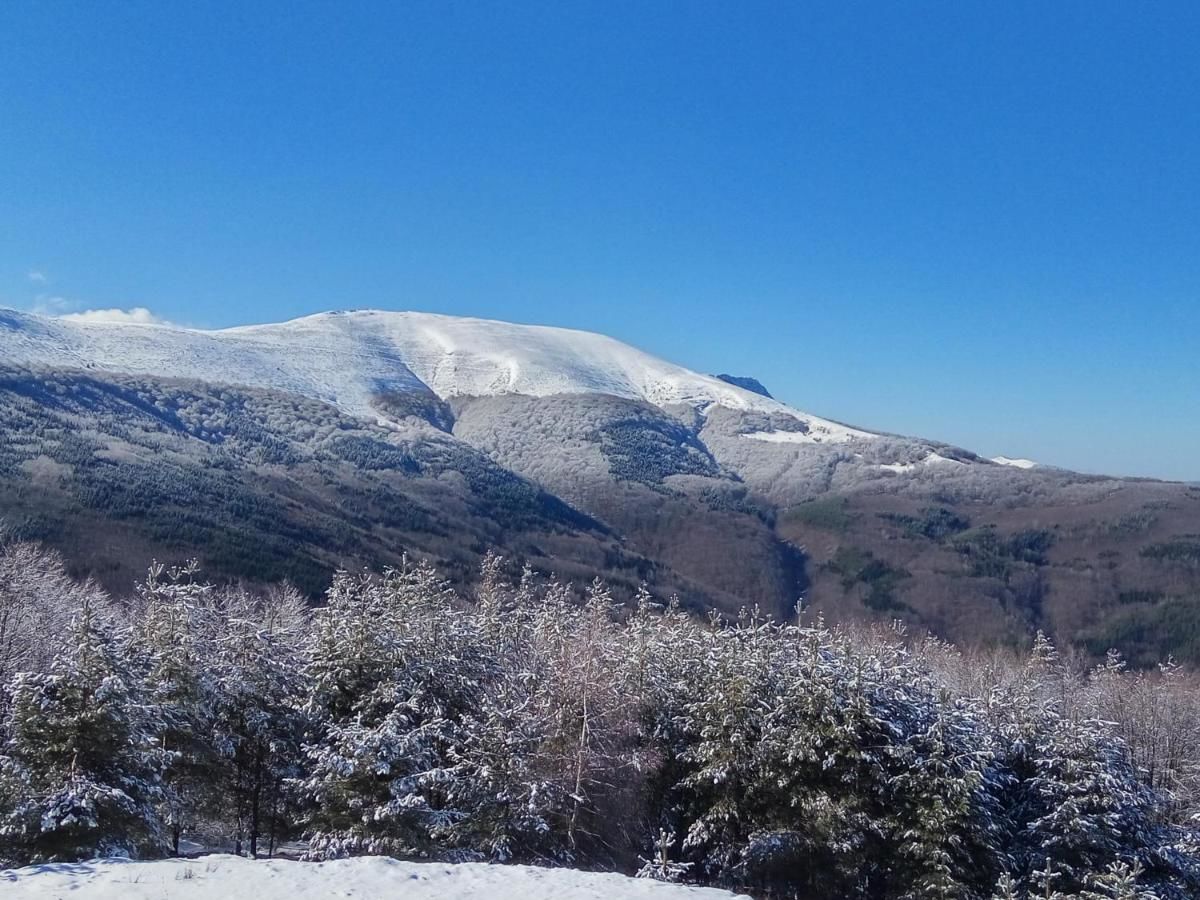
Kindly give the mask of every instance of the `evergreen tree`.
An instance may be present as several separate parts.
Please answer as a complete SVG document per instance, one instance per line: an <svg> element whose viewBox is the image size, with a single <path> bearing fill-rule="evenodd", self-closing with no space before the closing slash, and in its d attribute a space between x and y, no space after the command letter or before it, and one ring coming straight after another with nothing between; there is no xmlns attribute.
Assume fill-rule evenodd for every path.
<svg viewBox="0 0 1200 900"><path fill-rule="evenodd" d="M258 856L262 837L268 837L268 854L273 854L277 840L288 831L284 817L291 799L285 785L301 774L301 745L304 721L300 708L304 646L299 633L306 616L297 606L298 597L287 593L258 600L242 590L227 591L220 604L222 626L213 643L214 658L210 666L214 677L213 724L224 776L222 782L233 813L235 850Z"/></svg>
<svg viewBox="0 0 1200 900"><path fill-rule="evenodd" d="M24 862L73 860L100 855L153 856L165 851L166 845L158 806L163 798L162 774L170 755L158 748L159 725L136 674L127 666L128 646L85 607L70 630L68 648L54 660L49 674L22 674L14 678L6 731L9 736L4 765L7 794L11 804L0 821L0 842L5 857Z"/></svg>
<svg viewBox="0 0 1200 900"><path fill-rule="evenodd" d="M134 635L148 693L148 702L155 707L159 721L158 745L169 754L161 810L174 854L179 855L181 837L204 819L220 815L223 798L220 777L220 757L216 743L216 691L213 636L218 628L212 586L197 582L198 567L195 562L169 571L157 563L152 566L145 581L138 587L134 623Z"/></svg>
<svg viewBox="0 0 1200 900"><path fill-rule="evenodd" d="M447 802L462 765L455 750L461 743L462 721L467 712L476 708L481 674L476 643L467 619L449 614L450 590L426 565L387 573L381 580L340 578L331 589L328 606L320 611L310 673L312 688L306 708L316 724L315 739L305 747L309 771L299 787L310 806L310 856L326 858L366 853L429 854L462 815Z"/></svg>

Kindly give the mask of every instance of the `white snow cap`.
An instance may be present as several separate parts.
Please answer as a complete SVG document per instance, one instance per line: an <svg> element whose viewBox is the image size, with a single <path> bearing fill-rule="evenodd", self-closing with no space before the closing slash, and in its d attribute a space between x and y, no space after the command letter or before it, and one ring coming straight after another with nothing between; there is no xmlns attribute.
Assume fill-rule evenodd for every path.
<svg viewBox="0 0 1200 900"><path fill-rule="evenodd" d="M213 330L192 329L156 322L144 315L50 317L0 310L0 360L20 364L91 368L129 373L179 377L284 390L333 403L352 415L377 416L370 400L383 391L430 390L440 397L603 393L659 405L684 404L703 410L715 405L741 410L786 414L808 422L811 430L843 440L850 434L870 436L804 413L772 399L666 361L603 335L575 330L424 313L365 310L323 313L282 323Z"/></svg>

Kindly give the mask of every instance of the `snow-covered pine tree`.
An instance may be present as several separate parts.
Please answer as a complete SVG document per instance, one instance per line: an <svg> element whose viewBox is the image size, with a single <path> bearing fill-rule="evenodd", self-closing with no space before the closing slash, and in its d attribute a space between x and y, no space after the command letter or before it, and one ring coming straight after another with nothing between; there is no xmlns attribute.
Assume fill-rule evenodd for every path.
<svg viewBox="0 0 1200 900"><path fill-rule="evenodd" d="M953 700L945 692L935 693L920 672L906 665L892 671L894 701L890 721L905 724L906 736L888 748L890 796L887 839L897 856L890 875L905 900L948 900L968 894L972 885L988 883L1000 877L1005 823L993 790L1003 777L995 765L994 752L974 703Z"/></svg>
<svg viewBox="0 0 1200 900"><path fill-rule="evenodd" d="M262 837L268 838L268 855L273 854L277 840L288 832L284 815L291 799L284 785L300 775L304 717L300 710L305 646L302 635L307 615L294 592L274 592L261 599L241 589L229 589L219 598L220 626L212 641L213 727L223 776L220 782L233 815L235 849L254 857L260 854Z"/></svg>
<svg viewBox="0 0 1200 900"><path fill-rule="evenodd" d="M50 674L18 674L11 684L12 700L5 729L9 737L4 765L10 800L16 800L0 820L0 855L23 863L80 859L100 855L154 856L164 852L167 846L158 807L163 797L162 774L169 757L157 744L160 727L136 673L128 666L128 644L84 606L70 630L66 649L53 661Z"/></svg>
<svg viewBox="0 0 1200 900"><path fill-rule="evenodd" d="M731 878L742 864L751 830L768 822L760 807L758 753L763 742L770 740L765 719L770 713L769 661L765 657L764 625L756 623L747 627L727 628L714 617L692 675L698 680L681 696L682 752L679 758L685 773L678 787L684 836L682 847L689 860L708 876Z"/></svg>
<svg viewBox="0 0 1200 900"><path fill-rule="evenodd" d="M1121 862L1111 863L1103 872L1094 874L1087 879L1087 887L1080 895L1083 900L1160 900L1159 895L1152 891L1144 888L1139 882L1145 870L1136 859L1132 864Z"/></svg>
<svg viewBox="0 0 1200 900"><path fill-rule="evenodd" d="M141 662L149 701L156 709L160 724L158 735L160 748L168 752L170 763L164 775L162 813L174 854L179 854L181 837L205 819L222 813L220 759L215 738L216 692L213 639L218 629L213 587L197 580L198 565L194 562L170 570L158 563L152 565L144 582L138 586L132 617L137 657Z"/></svg>
<svg viewBox="0 0 1200 900"><path fill-rule="evenodd" d="M462 814L442 830L442 837L457 854L475 854L496 861L555 862L568 858L561 824L569 814L570 797L550 767L549 741L557 726L555 711L547 701L546 684L554 679L543 655L544 602L534 584L532 573L527 568L515 592L502 582L499 557L489 556L484 560L474 616L480 637L482 652L479 706L464 716L460 741L453 752L459 776L448 783L449 803Z"/></svg>
<svg viewBox="0 0 1200 900"><path fill-rule="evenodd" d="M692 867L691 863L675 861L672 856L676 842L675 835L663 828L655 845L655 854L652 858L639 857L642 864L635 876L671 883L683 882Z"/></svg>
<svg viewBox="0 0 1200 900"><path fill-rule="evenodd" d="M1028 900L1029 894L1022 890L1018 882L1010 875L1006 873L1001 875L990 895L989 900Z"/></svg>
<svg viewBox="0 0 1200 900"><path fill-rule="evenodd" d="M299 787L309 809L310 857L319 858L385 853L406 855L431 853L462 814L447 803L462 768L454 749L461 744L462 719L478 708L479 686L482 680L478 635L468 617L450 614L452 592L430 567L420 565L386 573L382 579L338 577L329 595L329 605L318 612L306 712L314 719L314 736L305 748L308 770Z"/></svg>

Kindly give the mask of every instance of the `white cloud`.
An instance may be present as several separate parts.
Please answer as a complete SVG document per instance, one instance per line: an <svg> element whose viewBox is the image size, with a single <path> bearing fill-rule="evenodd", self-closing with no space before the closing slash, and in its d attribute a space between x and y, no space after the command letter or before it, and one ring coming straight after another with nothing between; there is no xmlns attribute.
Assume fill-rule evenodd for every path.
<svg viewBox="0 0 1200 900"><path fill-rule="evenodd" d="M31 310L37 314L55 316L63 315L78 308L79 303L60 296L44 294L39 294L32 303Z"/></svg>
<svg viewBox="0 0 1200 900"><path fill-rule="evenodd" d="M46 274L39 270L31 270L27 273L27 277L30 282L37 284L45 284L48 282L48 278Z"/></svg>
<svg viewBox="0 0 1200 900"><path fill-rule="evenodd" d="M170 324L168 321L156 315L144 307L134 307L126 310L116 308L108 309L96 309L66 314L59 317L66 320L87 323L118 324Z"/></svg>

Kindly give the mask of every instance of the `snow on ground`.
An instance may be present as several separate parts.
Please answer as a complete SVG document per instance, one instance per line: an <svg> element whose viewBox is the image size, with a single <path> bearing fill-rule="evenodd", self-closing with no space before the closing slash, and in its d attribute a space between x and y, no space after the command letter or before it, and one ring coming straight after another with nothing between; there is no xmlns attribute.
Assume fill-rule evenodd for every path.
<svg viewBox="0 0 1200 900"><path fill-rule="evenodd" d="M19 364L90 368L280 389L333 403L351 414L375 418L371 398L383 391L431 390L441 398L515 393L537 396L579 393L602 393L664 405L682 403L702 410L714 404L735 409L809 417L777 401L671 363L603 335L574 330L432 314L367 310L318 314L286 322L209 331L127 318L56 318L0 309L0 361ZM832 423L812 419L819 428L829 429Z"/></svg>
<svg viewBox="0 0 1200 900"><path fill-rule="evenodd" d="M892 463L879 465L878 469L899 473L905 473L913 471L922 466L945 464L964 465L961 461L942 456L935 451L930 451L927 455L917 462L913 463Z"/></svg>
<svg viewBox="0 0 1200 900"><path fill-rule="evenodd" d="M991 457L991 461L1000 465L1024 469L1031 469L1037 467L1038 463L1029 459L1019 458L1012 458L1004 456Z"/></svg>
<svg viewBox="0 0 1200 900"><path fill-rule="evenodd" d="M671 885L614 874L482 864L409 863L382 857L363 857L319 863L247 859L227 854L191 859L172 859L147 862L100 860L70 864L50 864L0 872L0 895L7 900L58 900L67 896L84 900L312 900L340 897L362 900L655 900L732 900L736 895L714 889Z"/></svg>
<svg viewBox="0 0 1200 900"><path fill-rule="evenodd" d="M742 433L741 437L754 440L772 443L799 444L842 443L855 439L869 439L877 436L873 434L802 413L809 428L808 432L775 430Z"/></svg>

